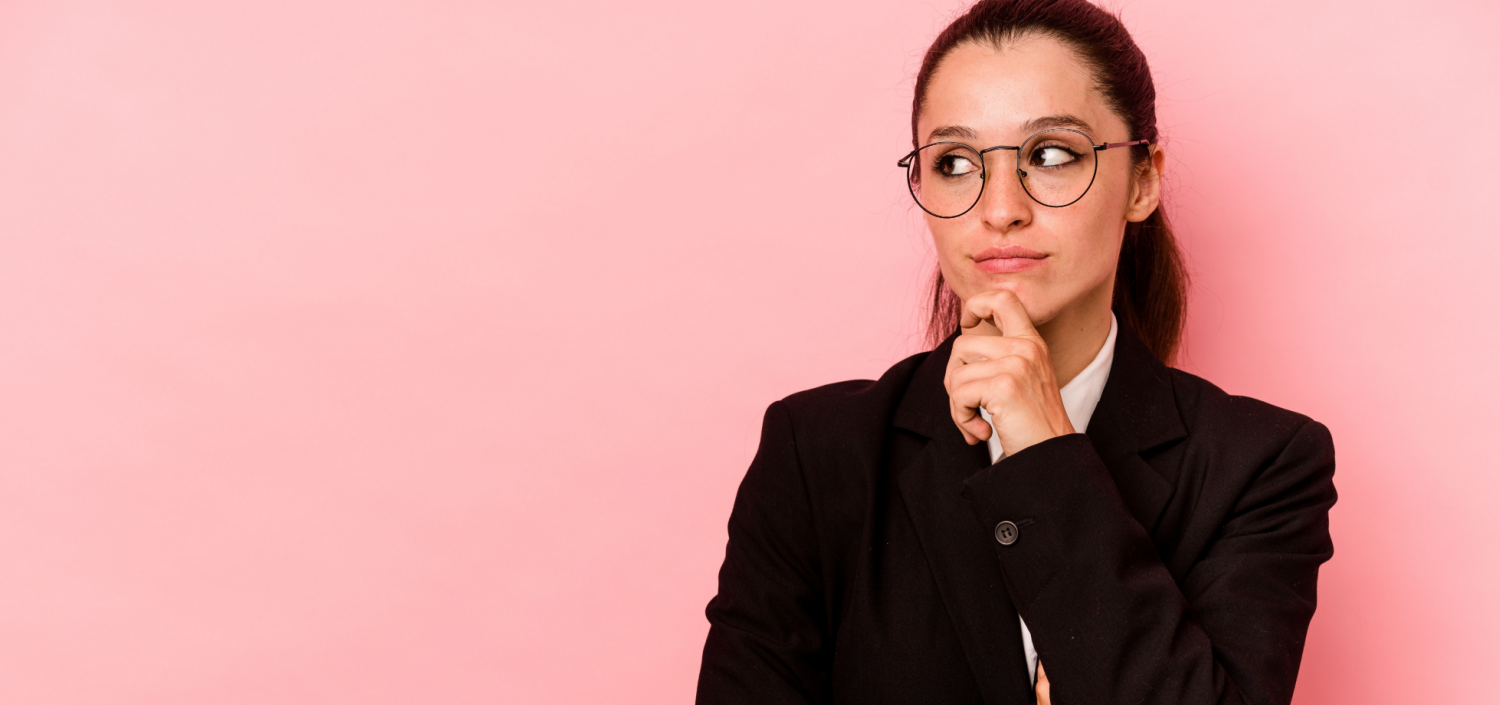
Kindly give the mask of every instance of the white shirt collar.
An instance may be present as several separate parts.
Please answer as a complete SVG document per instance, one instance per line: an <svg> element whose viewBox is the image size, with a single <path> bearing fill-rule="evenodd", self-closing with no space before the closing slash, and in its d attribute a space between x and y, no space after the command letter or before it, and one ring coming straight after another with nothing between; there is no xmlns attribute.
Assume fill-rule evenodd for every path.
<svg viewBox="0 0 1500 705"><path fill-rule="evenodd" d="M1109 333L1096 357L1082 371L1059 390L1063 402L1071 424L1077 432L1085 432L1101 396L1111 370L1118 326L1114 315L1111 311L1111 323ZM992 462L998 462L1004 455L997 433L992 432L988 444ZM989 412L981 408L980 413L987 422L991 420Z"/></svg>

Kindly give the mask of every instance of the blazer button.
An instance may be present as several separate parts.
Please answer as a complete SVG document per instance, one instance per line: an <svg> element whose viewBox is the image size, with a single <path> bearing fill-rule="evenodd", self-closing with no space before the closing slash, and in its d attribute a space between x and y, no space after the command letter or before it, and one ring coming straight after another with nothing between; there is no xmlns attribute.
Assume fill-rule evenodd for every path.
<svg viewBox="0 0 1500 705"><path fill-rule="evenodd" d="M1010 546L1017 541L1019 532L1018 526L1014 522L1006 520L1001 522L996 526L994 534L997 541L1002 545Z"/></svg>

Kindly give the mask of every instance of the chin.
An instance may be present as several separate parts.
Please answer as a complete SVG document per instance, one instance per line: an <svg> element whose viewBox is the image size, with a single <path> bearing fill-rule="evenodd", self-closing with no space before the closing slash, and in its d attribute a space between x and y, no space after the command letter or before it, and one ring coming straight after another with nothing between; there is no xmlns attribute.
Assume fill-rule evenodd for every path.
<svg viewBox="0 0 1500 705"><path fill-rule="evenodd" d="M1034 326L1040 328L1048 323L1057 316L1061 309L1050 302L1036 302L1018 294Z"/></svg>

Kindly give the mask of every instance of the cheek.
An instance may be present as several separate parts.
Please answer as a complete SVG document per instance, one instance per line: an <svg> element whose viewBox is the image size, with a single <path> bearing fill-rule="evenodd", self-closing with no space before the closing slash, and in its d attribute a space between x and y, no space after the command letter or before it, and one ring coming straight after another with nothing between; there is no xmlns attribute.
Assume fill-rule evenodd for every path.
<svg viewBox="0 0 1500 705"><path fill-rule="evenodd" d="M1079 219L1070 231L1078 234L1079 247L1078 260L1087 270L1112 269L1117 261L1119 249L1126 225L1125 214L1128 208L1129 192L1122 184L1123 179L1112 178L1106 179L1102 173L1089 194L1090 199L1089 206L1074 213Z"/></svg>
<svg viewBox="0 0 1500 705"><path fill-rule="evenodd" d="M1091 284L1104 281L1112 274L1118 262L1119 251L1125 223L1121 220L1103 223L1095 231L1088 248L1087 258L1084 264L1085 270L1084 279Z"/></svg>
<svg viewBox="0 0 1500 705"><path fill-rule="evenodd" d="M1091 285L1106 277L1116 264L1125 224L1124 218L1114 213L1102 214L1090 218L1088 222L1079 224L1076 230L1074 262L1078 263L1073 274L1079 278L1080 285Z"/></svg>
<svg viewBox="0 0 1500 705"><path fill-rule="evenodd" d="M973 227L967 217L955 219L940 219L926 216L926 224L930 233L939 265L949 286L962 298L968 298L970 286L964 278L972 274L963 265L966 258L964 245L969 232Z"/></svg>
<svg viewBox="0 0 1500 705"><path fill-rule="evenodd" d="M1056 272L1056 278L1051 281L1052 296L1071 299L1106 281L1115 269L1125 225L1122 207L1117 207L1114 194L1099 194L1107 197L1090 203L1086 201L1049 213L1051 217L1044 227L1048 231L1056 234L1055 249L1059 251L1062 266ZM1081 208L1087 203L1093 207Z"/></svg>
<svg viewBox="0 0 1500 705"><path fill-rule="evenodd" d="M961 239L958 235L960 231L953 227L953 221L924 216L925 224L931 237L934 248L940 262L946 262L958 248L958 244Z"/></svg>

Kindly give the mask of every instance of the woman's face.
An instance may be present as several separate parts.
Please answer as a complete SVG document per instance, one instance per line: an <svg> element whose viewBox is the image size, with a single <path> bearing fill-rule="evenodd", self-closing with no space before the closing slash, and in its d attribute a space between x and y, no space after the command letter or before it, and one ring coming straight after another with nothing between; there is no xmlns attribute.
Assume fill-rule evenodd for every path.
<svg viewBox="0 0 1500 705"><path fill-rule="evenodd" d="M1016 151L998 150L984 155L988 174L981 199L967 214L949 220L926 215L944 278L962 301L987 290L1008 289L1015 293L1039 328L1061 315L1102 315L1109 308L1115 269L1127 221L1142 221L1156 208L1160 153L1156 152L1152 168L1139 176L1127 147L1097 152L1098 170L1093 184L1079 201L1062 208L1046 207L1029 198L1016 176ZM1018 145L1042 129L1061 126L1079 130L1098 143L1130 140L1124 121L1109 110L1090 75L1071 50L1052 37L1032 35L997 51L989 45L966 43L952 50L931 77L917 127L920 144L944 141L962 143L981 150L998 145Z"/></svg>

